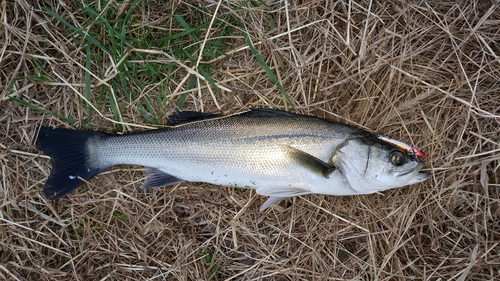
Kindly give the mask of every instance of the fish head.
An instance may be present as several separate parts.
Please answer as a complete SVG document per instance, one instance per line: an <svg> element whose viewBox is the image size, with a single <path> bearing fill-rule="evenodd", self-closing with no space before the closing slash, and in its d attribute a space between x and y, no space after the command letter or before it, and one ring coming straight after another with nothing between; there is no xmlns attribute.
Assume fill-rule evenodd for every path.
<svg viewBox="0 0 500 281"><path fill-rule="evenodd" d="M335 149L332 161L341 171L353 189L354 189L360 194L367 194L388 189L401 187L421 182L428 178L429 174L424 172L420 172L424 164L421 158L412 153L403 150L392 144L382 141L371 135L349 139L345 141Z"/></svg>

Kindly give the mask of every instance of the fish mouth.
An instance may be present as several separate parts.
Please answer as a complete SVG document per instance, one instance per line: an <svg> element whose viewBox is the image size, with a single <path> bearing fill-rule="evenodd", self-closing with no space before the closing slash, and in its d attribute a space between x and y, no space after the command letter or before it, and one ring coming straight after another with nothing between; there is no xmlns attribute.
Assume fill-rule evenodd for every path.
<svg viewBox="0 0 500 281"><path fill-rule="evenodd" d="M406 178L406 185L409 185L421 182L427 180L430 176L430 174L426 172L419 172L419 170L408 170L410 171L401 172L396 174L396 177L403 179Z"/></svg>
<svg viewBox="0 0 500 281"><path fill-rule="evenodd" d="M413 184L421 182L427 180L430 176L430 174L426 172L417 172L413 178L407 183L409 184Z"/></svg>
<svg viewBox="0 0 500 281"><path fill-rule="evenodd" d="M419 163L417 167L396 173L395 176L399 178L406 178L407 180L407 185L418 183L424 181L430 177L430 174L426 172L422 172L420 171L423 166L423 163Z"/></svg>
<svg viewBox="0 0 500 281"><path fill-rule="evenodd" d="M396 176L399 177L403 177L405 176L413 173L418 173L418 171L416 172L416 170L415 169L412 169L408 170L401 172L396 173Z"/></svg>
<svg viewBox="0 0 500 281"><path fill-rule="evenodd" d="M420 172L424 165L422 162L418 162L412 167L408 167L407 169L403 170L395 171L394 175L397 177L403 177L412 174L416 174Z"/></svg>

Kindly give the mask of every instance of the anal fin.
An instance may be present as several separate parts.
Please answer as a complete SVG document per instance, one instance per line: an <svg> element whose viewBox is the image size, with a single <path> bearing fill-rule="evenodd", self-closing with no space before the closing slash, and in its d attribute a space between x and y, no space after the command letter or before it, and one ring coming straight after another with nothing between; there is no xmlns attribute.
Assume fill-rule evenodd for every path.
<svg viewBox="0 0 500 281"><path fill-rule="evenodd" d="M141 189L158 188L172 185L183 182L185 181L174 176L168 174L156 168L149 167L145 167L146 177L146 181L142 184Z"/></svg>

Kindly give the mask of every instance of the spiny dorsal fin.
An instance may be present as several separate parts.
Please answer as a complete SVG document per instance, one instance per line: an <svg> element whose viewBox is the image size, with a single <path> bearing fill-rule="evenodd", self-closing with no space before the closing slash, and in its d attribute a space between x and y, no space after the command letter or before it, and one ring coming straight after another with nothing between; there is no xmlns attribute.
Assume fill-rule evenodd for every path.
<svg viewBox="0 0 500 281"><path fill-rule="evenodd" d="M284 148L288 156L295 161L306 168L312 171L321 175L326 178L329 178L329 176L336 168L308 153L285 144Z"/></svg>
<svg viewBox="0 0 500 281"><path fill-rule="evenodd" d="M205 120L221 117L221 115L212 113L208 113L192 111L177 111L168 117L167 126L175 126L187 123ZM255 108L237 115L239 116L252 117L296 117L301 115L294 113L289 112L276 109L263 109Z"/></svg>
<svg viewBox="0 0 500 281"><path fill-rule="evenodd" d="M294 113L280 110L276 109L268 108L267 109L253 108L248 111L241 114L239 115L241 116L256 117L294 117L301 116L301 115Z"/></svg>
<svg viewBox="0 0 500 281"><path fill-rule="evenodd" d="M220 115L212 113L207 113L192 111L177 111L168 117L167 125L170 126L174 126L187 123L204 120L220 117Z"/></svg>

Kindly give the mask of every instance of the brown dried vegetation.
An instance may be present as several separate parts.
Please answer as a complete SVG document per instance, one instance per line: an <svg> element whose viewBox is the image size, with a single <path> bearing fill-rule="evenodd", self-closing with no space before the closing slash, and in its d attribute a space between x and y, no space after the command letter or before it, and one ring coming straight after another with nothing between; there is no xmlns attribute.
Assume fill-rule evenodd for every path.
<svg viewBox="0 0 500 281"><path fill-rule="evenodd" d="M88 7L73 1L6 0L0 3L0 280L385 280L494 280L500 277L500 59L500 9L495 1L264 1L160 1L98 1ZM417 146L427 153L426 167L433 176L422 184L372 195L347 197L312 195L291 199L261 213L257 209L266 199L248 190L191 183L155 190L139 190L145 176L139 167L118 166L104 173L62 200L52 201L43 196L42 187L50 171L50 160L35 147L36 128L45 125L123 133L161 125L178 104L184 109L230 114L254 107L272 107L352 123Z"/></svg>

